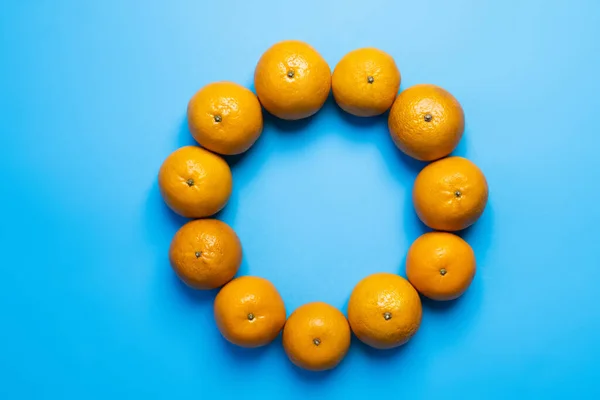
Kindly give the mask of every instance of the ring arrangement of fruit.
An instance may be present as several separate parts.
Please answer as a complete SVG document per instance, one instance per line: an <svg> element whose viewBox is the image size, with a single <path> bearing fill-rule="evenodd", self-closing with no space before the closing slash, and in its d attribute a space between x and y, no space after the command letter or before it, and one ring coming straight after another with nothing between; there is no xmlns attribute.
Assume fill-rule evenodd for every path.
<svg viewBox="0 0 600 400"><path fill-rule="evenodd" d="M211 83L200 89L189 102L187 112L190 131L199 145L180 148L167 157L159 171L159 187L165 203L176 213L190 219L175 235L169 249L170 263L177 276L191 288L205 290L220 288L214 303L215 322L224 338L236 346L257 347L269 344L283 331L283 346L291 362L301 368L318 371L334 368L341 362L349 349L352 333L364 343L378 349L394 348L408 342L419 328L422 317L421 295L440 302L455 299L466 291L474 278L476 270L475 254L469 244L454 233L473 225L482 214L488 199L488 185L482 171L466 158L449 156L461 139L464 129L464 112L458 101L443 88L429 84L416 85L399 93L401 75L393 58L381 50L370 48L354 50L342 58L332 73L328 64L314 48L300 41L283 41L272 46L261 57L255 69L254 80L256 95L248 89L232 82ZM233 182L230 168L221 155L235 155L247 151L260 136L263 128L262 108L280 119L295 120L309 117L318 112L328 97L331 90L338 105L345 111L359 117L378 116L389 110L388 126L391 138L400 151L416 159L430 162L416 177L412 193L414 207L420 220L434 231L421 235L409 248L406 261L406 278L390 273L376 273L362 279L351 292L346 316L333 306L320 302L306 304L293 311L287 320L284 302L274 285L266 279L253 276L236 276L242 260L242 245L234 230L225 223L211 217L225 207L231 194Z"/></svg>

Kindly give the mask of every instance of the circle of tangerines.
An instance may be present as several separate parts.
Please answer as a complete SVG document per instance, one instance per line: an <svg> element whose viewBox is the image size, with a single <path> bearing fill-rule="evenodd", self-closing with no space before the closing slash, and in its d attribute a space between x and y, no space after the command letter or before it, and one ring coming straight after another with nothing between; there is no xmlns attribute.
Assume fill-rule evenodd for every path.
<svg viewBox="0 0 600 400"><path fill-rule="evenodd" d="M171 265L181 280L194 289L220 289L214 304L215 320L222 335L231 343L245 347L258 347L271 343L283 330L283 345L290 360L299 367L311 370L332 369L341 362L349 348L351 332L367 345L380 349L397 347L411 339L420 326L422 314L420 294L434 300L453 300L465 292L474 278L476 266L473 250L462 238L450 232L462 230L476 222L483 212L488 198L487 181L476 165L461 157L447 157L455 148L464 133L464 113L458 101L444 89L433 85L416 85L399 93L400 73L392 57L380 50L372 48L354 50L341 59L332 74L326 62L311 46L299 41L284 41L274 45L261 56L255 71L256 95L248 89L231 82L219 82L207 85L197 92L188 104L188 122L192 135L201 147L187 146L172 153L161 166L159 184L164 200L173 211L192 219L177 232L171 244L169 255ZM263 128L262 109L285 121L311 117L323 106L332 88L338 107L360 118L381 115L389 110L388 126L392 140L403 153L422 161L431 161L417 176L413 189L413 200L418 217L434 232L425 233L412 244L408 252L406 266L408 280L396 274L380 273L370 275L359 282L353 290L348 306L348 318L336 308L321 302L310 303L298 308L287 319L284 303L275 287L265 279L257 277L236 277L242 258L241 244L233 229L221 221L209 218L226 206L233 186L230 168L220 155L240 154L248 150L260 136Z"/></svg>

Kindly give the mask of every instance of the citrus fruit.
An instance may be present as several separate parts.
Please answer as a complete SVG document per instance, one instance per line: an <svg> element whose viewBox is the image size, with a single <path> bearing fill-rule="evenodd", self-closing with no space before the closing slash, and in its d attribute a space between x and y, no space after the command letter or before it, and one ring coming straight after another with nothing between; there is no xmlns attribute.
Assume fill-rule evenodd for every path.
<svg viewBox="0 0 600 400"><path fill-rule="evenodd" d="M256 67L254 77L254 84L259 99L264 108L272 114L282 119L289 120L296 120L308 117L316 113L324 104L329 94L331 86L331 71L329 66L320 54L311 46L301 41L290 40L277 43L271 47L261 56Z"/></svg>
<svg viewBox="0 0 600 400"><path fill-rule="evenodd" d="M232 176L228 164L219 156L197 146L185 146L171 153L164 161L159 170L159 186L162 197L168 206L175 212L187 218L200 218L210 216L221 210L228 202L232 189Z"/></svg>
<svg viewBox="0 0 600 400"><path fill-rule="evenodd" d="M476 270L476 262L474 253L470 245L457 235L445 232L428 232L416 239L409 249L406 262L406 271L408 279L415 288L423 295L434 300L452 300L461 296L469 287L474 277Z"/></svg>
<svg viewBox="0 0 600 400"><path fill-rule="evenodd" d="M214 304L214 313L217 326L224 338L233 344L243 347L258 347L266 345L274 340L282 329L286 320L286 312L283 300L274 285L269 281L263 278L250 276L243 276L232 280L223 287L216 296Z"/></svg>
<svg viewBox="0 0 600 400"><path fill-rule="evenodd" d="M413 189L413 203L418 216L424 224L435 230L448 231L456 231L464 229L476 222L482 214L486 206L488 198L488 185L485 177L481 170L472 162L462 157L450 157L434 162L426 166L416 177Z"/></svg>
<svg viewBox="0 0 600 400"><path fill-rule="evenodd" d="M286 353L291 361L297 366L304 369L316 371L328 370L337 366L345 356L350 346L351 332L347 319L337 308L322 302L312 302L298 308L290 315L283 329L283 345Z"/></svg>
<svg viewBox="0 0 600 400"><path fill-rule="evenodd" d="M401 75L393 58L385 52L375 48L363 48L352 51L344 56L336 66L332 76L332 91L337 104L345 111L356 116L365 117L380 115L389 109L392 105L400 88Z"/></svg>
<svg viewBox="0 0 600 400"><path fill-rule="evenodd" d="M392 139L398 148L409 156L422 161L432 161L449 155L455 148L463 135L465 124L464 113L460 104L449 92L442 88L431 84L421 84L410 87L398 95L390 111L388 125Z"/></svg>
<svg viewBox="0 0 600 400"><path fill-rule="evenodd" d="M230 281L238 271L242 260L242 248L238 237L232 228L224 222L214 219L199 219L187 223L178 230L172 240L169 251L169 257L172 268L183 282L194 289L213 289L221 286Z"/></svg>
<svg viewBox="0 0 600 400"><path fill-rule="evenodd" d="M387 349L397 347L409 341L417 331L420 325L422 316L422 307L420 297L412 285L405 279L397 275L389 273L376 273L363 278L353 289L348 305L348 318L352 331L361 341L370 346L379 349Z"/></svg>
<svg viewBox="0 0 600 400"><path fill-rule="evenodd" d="M214 152L226 155L233 155L243 153L254 144L261 134L263 127L262 109L257 97L249 89L232 82L216 82L207 85L200 89L192 98L188 104L187 114L189 128L195 140L203 147Z"/></svg>

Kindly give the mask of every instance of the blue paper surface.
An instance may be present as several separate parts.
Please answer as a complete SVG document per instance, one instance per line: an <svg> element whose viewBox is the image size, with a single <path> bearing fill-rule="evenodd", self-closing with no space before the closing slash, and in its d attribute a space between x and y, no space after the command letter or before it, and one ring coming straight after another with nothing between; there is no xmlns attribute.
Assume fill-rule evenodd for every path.
<svg viewBox="0 0 600 400"><path fill-rule="evenodd" d="M550 1L478 1L474 0L368 1L147 1L4 0L0 8L0 247L0 399L196 398L201 399L351 399L355 398L472 399L599 397L600 309L597 305L600 213L598 179L600 172L598 112L600 93L600 3L592 0ZM188 99L206 83L226 79L251 87L255 63L265 49L283 39L303 39L320 51L332 68L348 50L372 45L392 54L402 73L402 89L418 83L436 83L453 93L466 111L466 132L455 154L471 158L487 175L491 197L483 217L462 236L473 246L479 266L474 282L463 298L451 304L424 303L422 327L410 343L395 351L377 352L355 341L340 367L326 374L306 373L291 366L278 341L261 350L247 351L228 345L219 335L212 317L213 294L187 290L171 272L166 255L172 235L184 223L164 206L157 189L157 171L165 156L180 146L193 143L184 118ZM218 216L238 231L246 253L240 273L263 276L276 283L289 312L308 301L325 301L344 310L352 287L364 276L380 271L404 273L404 258L410 243L425 230L414 214L410 198L413 179L423 165L400 154L389 138L386 118L358 119L341 112L331 99L314 118L291 124L266 115L264 133L250 153L231 161L235 187L228 207Z"/></svg>

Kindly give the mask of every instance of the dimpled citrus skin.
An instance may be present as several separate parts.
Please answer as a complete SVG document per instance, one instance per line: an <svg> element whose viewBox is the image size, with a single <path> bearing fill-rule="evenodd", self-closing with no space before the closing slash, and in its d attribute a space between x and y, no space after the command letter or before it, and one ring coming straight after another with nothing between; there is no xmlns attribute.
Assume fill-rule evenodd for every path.
<svg viewBox="0 0 600 400"><path fill-rule="evenodd" d="M484 211L488 198L488 185L485 177L481 170L471 161L461 157L449 157L434 162L426 166L416 177L413 189L413 201L416 212L423 223L433 229L443 231L457 231L467 228L476 222Z"/></svg>
<svg viewBox="0 0 600 400"><path fill-rule="evenodd" d="M381 349L388 349L397 347L409 341L417 331L420 325L422 317L422 307L420 297L412 285L405 279L397 275L389 273L377 273L368 276L359 282L352 291L348 306L348 318L352 331L364 343L374 348Z"/></svg>
<svg viewBox="0 0 600 400"><path fill-rule="evenodd" d="M337 104L345 111L356 116L365 117L380 115L391 107L399 90L401 79L401 75L393 58L388 54L378 49L372 48L363 48L352 51L345 55L335 67L332 77L332 91Z"/></svg>
<svg viewBox="0 0 600 400"><path fill-rule="evenodd" d="M214 152L227 155L233 155L245 152L254 144L261 134L263 127L262 109L257 97L248 89L233 82L217 82L206 85L195 94L189 102L187 111L189 128L195 140L203 147Z"/></svg>
<svg viewBox="0 0 600 400"><path fill-rule="evenodd" d="M290 40L277 43L271 47L261 56L256 67L254 77L254 83L257 95L264 108L272 114L282 119L289 120L296 120L308 117L316 113L324 104L329 94L331 86L331 71L329 66L320 54L311 46L301 41Z"/></svg>
<svg viewBox="0 0 600 400"><path fill-rule="evenodd" d="M214 306L215 321L219 330L225 339L238 346L252 348L263 346L273 341L281 331L286 321L286 312L284 303L279 293L272 283L264 278L249 276L242 276L231 281L220 290L215 299Z"/></svg>
<svg viewBox="0 0 600 400"><path fill-rule="evenodd" d="M219 156L196 146L185 146L175 151L166 158L160 168L158 178L160 192L166 204L175 212L187 218L201 218L210 216L221 210L227 203L232 191L232 175L228 164Z"/></svg>
<svg viewBox="0 0 600 400"><path fill-rule="evenodd" d="M392 139L398 148L409 156L422 161L432 161L447 156L455 149L463 135L465 124L464 113L460 104L449 92L442 88L431 84L421 84L410 87L399 94L390 111L388 125Z"/></svg>
<svg viewBox="0 0 600 400"><path fill-rule="evenodd" d="M337 308L322 302L312 302L304 305L296 309L287 320L283 332L283 345L288 358L297 366L304 369L315 371L329 370L337 366L347 354L351 339L351 332L347 319Z"/></svg>
<svg viewBox="0 0 600 400"><path fill-rule="evenodd" d="M242 258L242 247L238 237L232 228L224 222L214 219L199 219L187 223L178 230L172 240L169 251L169 257L172 268L183 282L192 288L205 290L219 287L230 281L236 274L241 264Z"/></svg>
<svg viewBox="0 0 600 400"><path fill-rule="evenodd" d="M406 271L408 279L419 292L430 299L442 301L457 299L468 289L476 273L476 264L475 255L470 245L457 235L445 232L428 232L416 239L409 249L406 262Z"/></svg>

